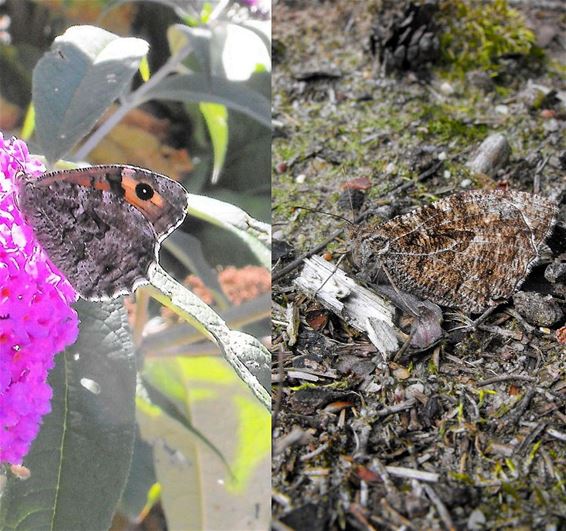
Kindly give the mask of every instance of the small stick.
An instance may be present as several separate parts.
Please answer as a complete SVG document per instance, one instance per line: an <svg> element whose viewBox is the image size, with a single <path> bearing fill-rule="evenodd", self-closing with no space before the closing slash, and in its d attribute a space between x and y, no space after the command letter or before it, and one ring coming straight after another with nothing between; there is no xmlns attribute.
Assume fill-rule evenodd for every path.
<svg viewBox="0 0 566 531"><path fill-rule="evenodd" d="M565 443L566 443L566 433L562 432L559 431L553 428L548 428L547 431L548 435L549 435Z"/></svg>
<svg viewBox="0 0 566 531"><path fill-rule="evenodd" d="M426 482L438 482L439 474L435 473L412 469L404 467L390 466L385 466L387 472L393 476L397 477L413 479Z"/></svg>
<svg viewBox="0 0 566 531"><path fill-rule="evenodd" d="M518 380L530 382L536 382L538 378L531 376L527 375L513 374L507 374L509 375L504 375L493 377L488 379L482 380L476 383L476 386L481 387L494 383L498 383L511 380Z"/></svg>
<svg viewBox="0 0 566 531"><path fill-rule="evenodd" d="M323 444L313 451L303 455L300 457L300 461L307 461L317 456L327 450L329 446L329 443L325 443Z"/></svg>
<svg viewBox="0 0 566 531"><path fill-rule="evenodd" d="M385 407L375 413L376 417L383 417L400 412L406 410L411 409L415 404L415 399L411 399L396 405L388 407Z"/></svg>
<svg viewBox="0 0 566 531"><path fill-rule="evenodd" d="M442 501L438 496L432 487L424 483L423 489L431 501L435 506L440 517L445 525L449 531L455 531L456 528L446 507Z"/></svg>
<svg viewBox="0 0 566 531"><path fill-rule="evenodd" d="M546 422L541 422L536 425L534 429L530 431L527 435L513 451L513 455L521 454L525 449L529 447L539 434L546 428L547 424Z"/></svg>
<svg viewBox="0 0 566 531"><path fill-rule="evenodd" d="M272 433L273 433L278 424L278 418L281 410L281 406L283 398L283 383L284 379L283 354L281 350L278 350L277 356L278 360L278 365L277 369L280 383L275 390L272 383L272 395L275 394L273 407L272 418Z"/></svg>
<svg viewBox="0 0 566 531"><path fill-rule="evenodd" d="M502 423L498 424L498 431L502 432L505 429L518 423L520 419L523 415L529 406L532 399L536 393L536 388L531 388L527 390L524 396L520 401L515 409L510 412L507 418Z"/></svg>
<svg viewBox="0 0 566 531"><path fill-rule="evenodd" d="M386 514L388 516L389 520L393 520L395 525L396 525L395 529L400 529L404 528L415 529L410 520L409 520L401 514L388 502L386 498L381 498L380 503L382 510L381 512Z"/></svg>

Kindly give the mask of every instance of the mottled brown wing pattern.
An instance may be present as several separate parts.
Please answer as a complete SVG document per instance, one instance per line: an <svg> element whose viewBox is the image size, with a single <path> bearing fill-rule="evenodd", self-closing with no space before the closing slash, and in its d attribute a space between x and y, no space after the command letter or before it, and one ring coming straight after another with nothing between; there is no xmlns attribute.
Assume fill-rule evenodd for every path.
<svg viewBox="0 0 566 531"><path fill-rule="evenodd" d="M502 191L474 191L454 195L391 220L375 228L362 230L357 244L362 247L358 255L370 267L384 266L399 288L435 302L471 313L476 313L509 297L520 285L537 259L540 247L552 228L556 213L556 203L539 196L520 192Z"/></svg>

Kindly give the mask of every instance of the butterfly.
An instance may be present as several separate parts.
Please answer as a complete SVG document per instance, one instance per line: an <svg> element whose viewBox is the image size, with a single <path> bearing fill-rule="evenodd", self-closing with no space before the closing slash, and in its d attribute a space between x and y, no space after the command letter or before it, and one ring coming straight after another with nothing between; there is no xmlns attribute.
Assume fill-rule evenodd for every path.
<svg viewBox="0 0 566 531"><path fill-rule="evenodd" d="M185 218L189 195L182 185L167 177L142 168L128 165L102 165L84 168L49 172L36 178L21 173L18 177L17 204L27 222L32 226L37 239L52 261L66 277L81 297L93 301L110 299L131 292L147 281L150 265L157 263L160 244Z"/></svg>
<svg viewBox="0 0 566 531"><path fill-rule="evenodd" d="M356 265L371 279L375 278L379 270L383 267L399 289L409 292L438 304L459 309L467 313L478 313L509 298L519 287L539 258L542 245L555 225L558 207L554 201L537 195L521 192L497 190L493 191L472 191L455 194L378 225L368 224L357 229L354 235L353 258Z"/></svg>

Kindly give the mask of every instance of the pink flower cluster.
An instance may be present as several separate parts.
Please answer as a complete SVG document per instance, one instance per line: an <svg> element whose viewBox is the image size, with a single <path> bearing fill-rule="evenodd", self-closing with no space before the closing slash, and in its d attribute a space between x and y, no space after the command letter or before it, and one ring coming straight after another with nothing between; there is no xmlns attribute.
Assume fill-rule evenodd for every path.
<svg viewBox="0 0 566 531"><path fill-rule="evenodd" d="M271 2L268 0L238 0L238 3L246 7L250 10L252 14L261 16L262 17L269 16L271 9Z"/></svg>
<svg viewBox="0 0 566 531"><path fill-rule="evenodd" d="M36 241L31 227L25 223L16 203L17 183L16 174L23 172L32 176L40 175L45 169L39 162L31 160L25 143L16 139L5 140L0 132L0 463L21 464L39 430L42 417L51 411L52 390L47 382L48 370L54 366L54 356L76 340L78 333L78 318L71 305L77 298L75 291L54 266Z"/></svg>

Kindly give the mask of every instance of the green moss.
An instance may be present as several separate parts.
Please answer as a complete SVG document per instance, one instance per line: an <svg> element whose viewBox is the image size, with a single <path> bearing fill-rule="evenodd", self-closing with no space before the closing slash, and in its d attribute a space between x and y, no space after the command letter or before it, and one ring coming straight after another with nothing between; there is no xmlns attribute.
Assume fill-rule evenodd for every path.
<svg viewBox="0 0 566 531"><path fill-rule="evenodd" d="M562 80L566 77L566 64L565 64L559 60L555 59L549 59L547 64L548 70L550 75L554 75Z"/></svg>
<svg viewBox="0 0 566 531"><path fill-rule="evenodd" d="M539 506L545 506L547 505L547 501L546 501L544 492L535 484L533 486L533 493L532 495L534 499L534 502Z"/></svg>
<svg viewBox="0 0 566 531"><path fill-rule="evenodd" d="M319 389L321 386L317 384L306 382L302 384L297 386L293 386L289 387L289 389L295 392L308 389Z"/></svg>
<svg viewBox="0 0 566 531"><path fill-rule="evenodd" d="M441 51L444 63L450 65L452 74L456 77L462 77L467 71L479 69L489 73L495 77L499 71L499 59L507 54L521 55L528 59L539 60L543 57L542 50L536 46L534 33L527 27L523 15L514 9L510 8L506 0L494 0L490 2L483 2L479 0L443 0L439 20L441 27L448 28L440 36Z"/></svg>
<svg viewBox="0 0 566 531"><path fill-rule="evenodd" d="M498 408L493 415L496 418L501 418L505 415L511 411L512 407L515 404L506 403L502 403Z"/></svg>
<svg viewBox="0 0 566 531"><path fill-rule="evenodd" d="M447 105L429 105L422 108L420 118L426 125L427 132L441 141L451 141L459 139L467 143L475 142L484 138L488 131L487 125L472 123L466 116L468 109L464 108L460 109Z"/></svg>
<svg viewBox="0 0 566 531"><path fill-rule="evenodd" d="M535 458L535 457L538 452L539 449L542 444L542 440L538 440L533 446L530 452L528 457L530 462L531 461Z"/></svg>
<svg viewBox="0 0 566 531"><path fill-rule="evenodd" d="M484 405L486 396L489 395L494 395L498 394L493 390L489 389L480 389L477 393L479 398L478 403L478 407L482 407Z"/></svg>
<svg viewBox="0 0 566 531"><path fill-rule="evenodd" d="M473 486L475 483L473 479L467 474L450 471L448 475L452 479L459 482L464 483L464 484Z"/></svg>
<svg viewBox="0 0 566 531"><path fill-rule="evenodd" d="M519 489L520 485L515 485L509 482L503 482L501 486L502 491L509 496L516 500L520 500L522 498L521 497L519 493Z"/></svg>
<svg viewBox="0 0 566 531"><path fill-rule="evenodd" d="M427 373L435 375L439 373L439 371L438 366L435 364L433 358L431 357L427 365Z"/></svg>
<svg viewBox="0 0 566 531"><path fill-rule="evenodd" d="M517 469L514 462L511 459L507 458L505 459L505 463L512 474L515 475L517 474Z"/></svg>

